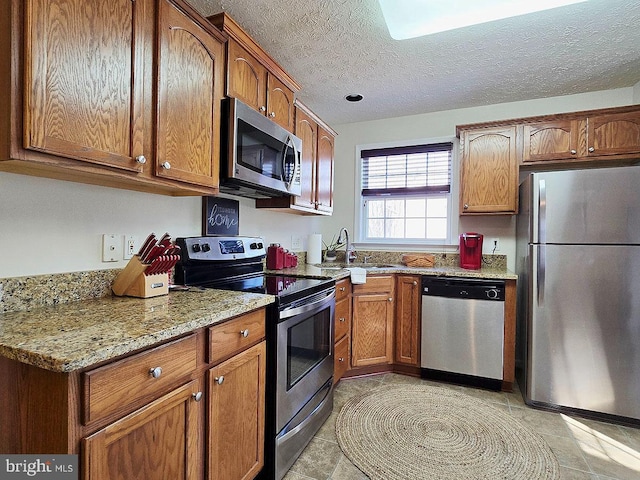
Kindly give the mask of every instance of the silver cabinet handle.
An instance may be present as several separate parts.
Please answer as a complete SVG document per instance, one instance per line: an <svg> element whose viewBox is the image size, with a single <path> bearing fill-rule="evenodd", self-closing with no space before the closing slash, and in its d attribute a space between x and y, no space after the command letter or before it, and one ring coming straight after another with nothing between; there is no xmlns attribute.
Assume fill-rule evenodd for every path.
<svg viewBox="0 0 640 480"><path fill-rule="evenodd" d="M588 151L591 153L593 153L595 150L596 149L592 146L588 148Z"/></svg>
<svg viewBox="0 0 640 480"><path fill-rule="evenodd" d="M140 164L145 164L146 162L147 161L145 156L144 155L140 155L135 158L135 161Z"/></svg>
<svg viewBox="0 0 640 480"><path fill-rule="evenodd" d="M192 394L192 399L193 397L194 401L198 402L202 399L203 395L204 394L200 391Z"/></svg>
<svg viewBox="0 0 640 480"><path fill-rule="evenodd" d="M168 170L172 167L171 166L170 162L166 161L165 162L161 164L162 168L164 168L164 169Z"/></svg>
<svg viewBox="0 0 640 480"><path fill-rule="evenodd" d="M391 298L390 296L388 299L389 302L392 302L393 300L392 296Z"/></svg>
<svg viewBox="0 0 640 480"><path fill-rule="evenodd" d="M249 333L249 330L247 329L245 329L240 331L240 335L245 338L248 337Z"/></svg>
<svg viewBox="0 0 640 480"><path fill-rule="evenodd" d="M259 109L260 112L266 112L266 106L260 106Z"/></svg>
<svg viewBox="0 0 640 480"><path fill-rule="evenodd" d="M269 115L269 117L274 118L275 118L276 114L275 112L270 112Z"/></svg>
<svg viewBox="0 0 640 480"><path fill-rule="evenodd" d="M340 362L344 362L344 358L343 357L339 357L338 360Z"/></svg>
<svg viewBox="0 0 640 480"><path fill-rule="evenodd" d="M577 151L574 149L573 149L569 152L573 155L577 154Z"/></svg>
<svg viewBox="0 0 640 480"><path fill-rule="evenodd" d="M417 284L417 281L413 281L413 285L416 286L417 286L418 282Z"/></svg>
<svg viewBox="0 0 640 480"><path fill-rule="evenodd" d="M469 207L469 205L465 203L463 206L463 209L467 210Z"/></svg>
<svg viewBox="0 0 640 480"><path fill-rule="evenodd" d="M158 366L158 367L151 368L149 371L149 374L154 378L160 378L162 374L162 368Z"/></svg>
<svg viewBox="0 0 640 480"><path fill-rule="evenodd" d="M219 376L221 377L215 377L214 380L218 385L222 385L224 381L224 376Z"/></svg>
<svg viewBox="0 0 640 480"><path fill-rule="evenodd" d="M340 287L339 291L340 290L342 292L344 292L346 289L346 287Z"/></svg>
<svg viewBox="0 0 640 480"><path fill-rule="evenodd" d="M345 322L345 317L340 317L339 320L341 322Z"/></svg>

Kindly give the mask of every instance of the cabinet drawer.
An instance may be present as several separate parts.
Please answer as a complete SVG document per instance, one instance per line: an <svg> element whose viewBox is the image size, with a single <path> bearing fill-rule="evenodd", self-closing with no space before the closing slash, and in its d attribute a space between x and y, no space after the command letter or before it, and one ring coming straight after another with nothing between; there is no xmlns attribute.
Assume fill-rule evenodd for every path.
<svg viewBox="0 0 640 480"><path fill-rule="evenodd" d="M197 367L197 358L196 335L191 335L185 338L156 347L84 373L84 423L92 422L117 411L129 411L161 395L180 382L187 380Z"/></svg>
<svg viewBox="0 0 640 480"><path fill-rule="evenodd" d="M344 374L349 368L350 361L349 356L349 348L350 344L349 340L349 336L345 336L339 341L335 344L334 357L334 383L336 383Z"/></svg>
<svg viewBox="0 0 640 480"><path fill-rule="evenodd" d="M386 292L393 291L394 280L394 276L390 275L370 276L368 274L367 279L365 284L357 284L353 286L353 293L356 294L362 293L381 292Z"/></svg>
<svg viewBox="0 0 640 480"><path fill-rule="evenodd" d="M234 354L241 351L265 337L265 310L261 309L241 316L227 322L209 328L209 362L216 362L229 357Z"/></svg>
<svg viewBox="0 0 640 480"><path fill-rule="evenodd" d="M335 339L338 340L350 332L351 326L351 298L346 298L336 303L335 312Z"/></svg>
<svg viewBox="0 0 640 480"><path fill-rule="evenodd" d="M336 303L343 299L348 297L351 292L351 281L348 279L344 279L336 282Z"/></svg>

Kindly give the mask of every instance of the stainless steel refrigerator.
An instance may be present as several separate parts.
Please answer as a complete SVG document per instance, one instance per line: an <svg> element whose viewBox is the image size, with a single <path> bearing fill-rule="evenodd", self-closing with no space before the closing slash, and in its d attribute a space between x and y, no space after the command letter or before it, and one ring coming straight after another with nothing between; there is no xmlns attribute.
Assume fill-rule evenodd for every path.
<svg viewBox="0 0 640 480"><path fill-rule="evenodd" d="M518 275L517 366L526 402L533 405L556 406L636 419L640 419L640 166L530 173L520 185L520 212L517 219L517 271Z"/></svg>

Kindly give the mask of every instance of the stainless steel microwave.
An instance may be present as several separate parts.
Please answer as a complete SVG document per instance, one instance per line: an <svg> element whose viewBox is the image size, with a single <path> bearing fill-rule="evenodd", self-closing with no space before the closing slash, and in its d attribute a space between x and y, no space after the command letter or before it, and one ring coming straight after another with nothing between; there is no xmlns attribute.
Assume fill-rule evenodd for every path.
<svg viewBox="0 0 640 480"><path fill-rule="evenodd" d="M302 140L265 116L234 98L227 98L223 106L221 178L220 192L251 198L265 198L290 195L300 195L301 191L301 160Z"/></svg>

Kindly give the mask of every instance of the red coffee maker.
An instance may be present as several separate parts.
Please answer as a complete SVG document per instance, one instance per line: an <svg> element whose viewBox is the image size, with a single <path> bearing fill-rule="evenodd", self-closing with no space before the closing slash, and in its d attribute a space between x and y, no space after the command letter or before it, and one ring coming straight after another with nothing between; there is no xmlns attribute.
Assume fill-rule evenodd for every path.
<svg viewBox="0 0 640 480"><path fill-rule="evenodd" d="M459 239L460 261L460 267L466 269L480 269L482 260L482 252L483 236L484 235L472 232L469 232L460 234Z"/></svg>

